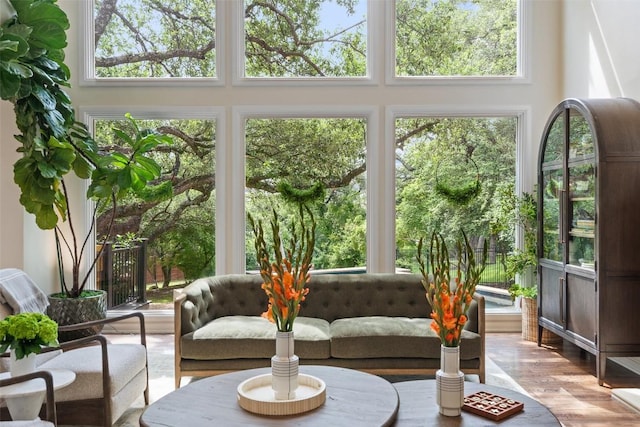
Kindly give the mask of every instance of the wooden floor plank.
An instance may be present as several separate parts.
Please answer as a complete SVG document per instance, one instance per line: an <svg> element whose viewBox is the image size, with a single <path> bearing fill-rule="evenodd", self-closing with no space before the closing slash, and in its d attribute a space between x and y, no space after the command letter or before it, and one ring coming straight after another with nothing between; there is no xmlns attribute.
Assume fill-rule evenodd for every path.
<svg viewBox="0 0 640 427"><path fill-rule="evenodd" d="M640 387L640 376L612 363L607 364L606 386L599 386L595 375L596 365L594 356L567 342L538 347L536 343L522 340L519 333L491 333L487 335L486 350L488 356L534 398L549 408L564 426L587 426L591 427L604 426L640 426L640 415L611 396L611 388L626 387Z"/></svg>

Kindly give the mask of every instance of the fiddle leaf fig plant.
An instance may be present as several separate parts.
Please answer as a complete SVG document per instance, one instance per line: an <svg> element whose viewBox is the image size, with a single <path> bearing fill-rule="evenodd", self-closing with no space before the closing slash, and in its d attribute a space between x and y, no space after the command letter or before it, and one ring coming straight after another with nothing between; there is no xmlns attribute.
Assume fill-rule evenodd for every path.
<svg viewBox="0 0 640 427"><path fill-rule="evenodd" d="M150 154L158 145L172 143L170 137L139 128L135 119L127 114L126 118L133 126L134 134L130 135L119 129L114 130L118 149L112 153L102 152L84 124L76 120L73 106L63 87L69 87L70 70L64 62L64 49L67 45L66 31L69 27L69 21L64 11L55 4L57 0L0 0L0 98L13 103L19 135L14 136L20 144L17 150L23 155L14 165L14 180L21 190L20 202L28 213L34 214L38 228L55 231L60 279L63 293L72 298L80 297L101 253L100 249L82 278L79 273L88 243L95 229L95 211L111 210L111 224L103 239L108 240L114 220L118 199L130 193L143 194L142 190L160 175L160 168ZM65 181L69 174L90 181L86 196L95 202L94 219L85 237L80 240L72 221L68 190ZM71 259L72 284L68 285L65 279L64 258Z"/></svg>

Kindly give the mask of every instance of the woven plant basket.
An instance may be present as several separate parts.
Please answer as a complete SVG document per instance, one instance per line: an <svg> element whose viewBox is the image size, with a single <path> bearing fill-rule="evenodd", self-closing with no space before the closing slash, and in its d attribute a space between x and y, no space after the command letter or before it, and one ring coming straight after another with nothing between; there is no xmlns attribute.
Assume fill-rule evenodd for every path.
<svg viewBox="0 0 640 427"><path fill-rule="evenodd" d="M522 339L530 341L537 342L538 326L537 299L533 298L522 298ZM541 344L550 344L562 342L562 338L547 330L543 329Z"/></svg>

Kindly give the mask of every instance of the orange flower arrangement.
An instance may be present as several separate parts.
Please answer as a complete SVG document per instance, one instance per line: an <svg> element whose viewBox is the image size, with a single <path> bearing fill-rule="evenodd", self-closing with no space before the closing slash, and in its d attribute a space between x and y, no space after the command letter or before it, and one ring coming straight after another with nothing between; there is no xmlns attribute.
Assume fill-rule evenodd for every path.
<svg viewBox="0 0 640 427"><path fill-rule="evenodd" d="M300 303L305 299L310 290L306 287L310 280L311 261L315 242L315 223L312 213L306 206L300 205L299 231L293 221L291 225L291 236L289 248L286 249L286 256L283 256L282 242L280 235L279 217L274 209L271 224L273 243L272 248L275 261L270 263L268 246L264 238L263 226L261 221L255 222L251 215L247 215L255 238L256 255L260 266L260 273L264 281L262 286L269 299L267 311L261 315L276 324L278 331L289 332L293 330L293 325L300 309ZM311 225L309 228L305 223L304 214L305 210L311 218Z"/></svg>
<svg viewBox="0 0 640 427"><path fill-rule="evenodd" d="M432 233L429 257L432 274L431 279L427 273L422 255L423 238L421 238L418 245L417 258L422 276L422 283L426 291L426 297L432 308L431 317L433 321L430 326L440 337L442 345L449 347L459 346L462 330L467 320L467 313L472 301L476 286L485 267L487 255L487 245L485 240L482 257L479 263L476 263L475 254L463 230L464 245L459 239L456 244L458 262L454 279L455 287L452 287L449 253L443 237L436 232Z"/></svg>

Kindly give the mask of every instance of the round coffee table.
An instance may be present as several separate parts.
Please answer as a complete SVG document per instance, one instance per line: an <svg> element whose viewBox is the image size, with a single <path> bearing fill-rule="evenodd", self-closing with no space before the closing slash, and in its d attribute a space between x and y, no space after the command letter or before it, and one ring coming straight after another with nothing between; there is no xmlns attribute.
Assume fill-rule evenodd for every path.
<svg viewBox="0 0 640 427"><path fill-rule="evenodd" d="M246 370L204 378L193 382L164 396L146 408L140 419L140 426L187 426L191 427L219 425L227 427L234 426L318 426L322 427L331 426L389 426L393 424L398 410L398 395L392 384L377 376L345 368L301 365L300 372L323 380L326 385L326 399L324 404L316 409L301 414L286 416L263 416L246 411L239 406L237 394L237 386L245 380L255 376L270 373L271 368L265 368Z"/></svg>
<svg viewBox="0 0 640 427"><path fill-rule="evenodd" d="M435 386L435 380L418 380L394 383L400 399L400 405L395 426L399 427L406 426L485 426L489 425L512 426L560 426L558 419L544 406L532 398L512 390L500 387L477 383L464 382L464 396L482 391L513 399L524 404L524 409L516 414L496 422L470 412L462 411L462 415L458 417L449 417L440 415L436 401Z"/></svg>

